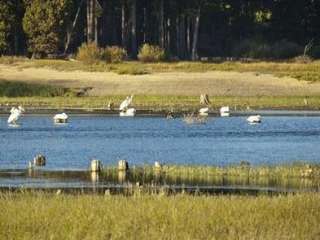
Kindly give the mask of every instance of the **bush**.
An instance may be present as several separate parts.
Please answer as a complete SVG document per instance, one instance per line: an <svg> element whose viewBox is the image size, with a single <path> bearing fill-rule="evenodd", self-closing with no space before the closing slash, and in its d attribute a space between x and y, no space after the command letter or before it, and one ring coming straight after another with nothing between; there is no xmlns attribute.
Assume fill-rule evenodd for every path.
<svg viewBox="0 0 320 240"><path fill-rule="evenodd" d="M84 43L79 47L78 52L76 58L77 60L90 64L96 63L102 60L104 56L104 51L99 48L95 43L87 43L89 44Z"/></svg>
<svg viewBox="0 0 320 240"><path fill-rule="evenodd" d="M103 55L102 57L106 62L111 63L119 63L123 61L124 61L127 56L127 51L124 49L120 47L116 46L110 46L112 47L108 47L103 50Z"/></svg>
<svg viewBox="0 0 320 240"><path fill-rule="evenodd" d="M143 62L155 62L164 61L165 59L165 51L161 48L158 46L151 45L147 44L145 44L139 49L138 59Z"/></svg>

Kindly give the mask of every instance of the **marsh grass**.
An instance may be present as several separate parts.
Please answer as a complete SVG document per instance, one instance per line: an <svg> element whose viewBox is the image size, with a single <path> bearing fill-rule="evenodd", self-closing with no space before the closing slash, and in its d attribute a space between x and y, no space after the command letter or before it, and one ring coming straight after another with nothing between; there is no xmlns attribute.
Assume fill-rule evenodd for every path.
<svg viewBox="0 0 320 240"><path fill-rule="evenodd" d="M231 111L240 110L277 109L301 109L320 110L320 97L316 96L310 97L308 99L308 104L305 103L305 97L300 96L298 97L222 97L211 97L210 111L217 111L222 106L230 106ZM82 108L89 109L93 108L102 109L106 109L109 101L113 103L115 107L119 106L125 97L124 95L119 95L99 97L72 97L74 90L70 89L71 90L67 93L68 97L38 97L37 95L32 97L17 97L13 98L5 97L0 97L0 105L11 105L22 104L27 107L42 108ZM167 96L163 95L159 96L155 95L135 95L133 106L139 109L152 109L156 111L190 112L196 112L200 108L198 96Z"/></svg>
<svg viewBox="0 0 320 240"><path fill-rule="evenodd" d="M47 85L39 84L26 83L22 82L2 81L0 79L0 97L31 97L35 96L42 97L53 97L64 96L68 93L70 92L67 88L57 87Z"/></svg>
<svg viewBox="0 0 320 240"><path fill-rule="evenodd" d="M136 195L132 197L88 195L58 195L40 192L23 193L0 193L0 239L87 239L238 239L318 239L320 232L319 228L320 214L320 194L302 194L272 197L264 196L253 197L245 196L191 196L182 194L168 197L160 195Z"/></svg>
<svg viewBox="0 0 320 240"><path fill-rule="evenodd" d="M320 187L320 165L316 164L311 165L300 162L302 163L297 163L288 165L266 166L235 165L225 166L227 167L209 166L199 166L167 165L162 166L160 171L149 165L139 166L135 166L129 170L130 175L132 179L155 179L155 176L160 175L163 179L164 182L172 182L186 183L194 185L198 183L207 184L221 182L224 180L231 182L241 182L245 183L254 182L259 183L265 181L269 182L274 180L274 185L280 184L282 186L289 181L293 181L300 182L306 180L311 180L312 185L316 187ZM108 176L113 176L115 179L118 175L118 171L116 167L108 166L102 172Z"/></svg>

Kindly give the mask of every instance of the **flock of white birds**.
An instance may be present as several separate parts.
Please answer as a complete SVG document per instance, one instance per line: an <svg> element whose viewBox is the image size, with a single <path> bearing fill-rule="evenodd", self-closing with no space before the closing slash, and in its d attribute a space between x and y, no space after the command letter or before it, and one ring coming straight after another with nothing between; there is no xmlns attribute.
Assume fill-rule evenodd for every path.
<svg viewBox="0 0 320 240"><path fill-rule="evenodd" d="M120 104L119 111L119 115L125 117L131 117L135 116L136 112L135 108L130 107L131 104L133 99L133 95L129 96L127 96L125 100ZM16 107L18 108L14 107L10 110L10 115L8 119L8 124L12 126L18 126L17 122L21 116L22 116L25 111L23 107L21 106ZM67 123L69 118L67 114L65 113L59 113L54 116L53 119L55 124ZM252 115L247 118L247 121L252 124L261 123L261 116L259 115ZM220 116L222 117L226 117L230 116L230 111L229 106L224 106L220 108ZM201 116L208 116L209 112L209 107L205 107L200 109L199 110L198 114Z"/></svg>

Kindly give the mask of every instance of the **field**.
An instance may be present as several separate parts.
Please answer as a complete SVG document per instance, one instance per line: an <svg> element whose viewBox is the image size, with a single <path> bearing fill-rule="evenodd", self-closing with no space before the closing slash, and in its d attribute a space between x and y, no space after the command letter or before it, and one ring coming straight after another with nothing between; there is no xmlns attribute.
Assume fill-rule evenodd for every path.
<svg viewBox="0 0 320 240"><path fill-rule="evenodd" d="M318 239L320 235L319 223L320 219L320 194L302 194L272 197L264 196L253 197L245 196L191 196L182 194L168 197L159 195L139 195L131 197L116 196L80 195L58 195L39 192L35 193L0 193L0 239L136 239L300 239Z"/></svg>
<svg viewBox="0 0 320 240"><path fill-rule="evenodd" d="M191 62L179 62L144 64L137 62L127 62L119 64L110 64L102 63L94 65L85 65L80 62L57 60L28 60L24 58L17 58L1 57L0 62L0 105L22 104L26 107L79 108L104 108L110 100L117 106L126 95L135 94L134 106L142 109L167 110L194 110L199 108L199 95L206 92L211 98L211 108L216 109L223 105L228 105L233 109L263 109L267 108L276 109L319 109L320 103L320 62L316 61L308 64L284 62L261 62L249 63L231 62L213 63ZM4 90L4 85L8 88L8 83L15 87L16 92L12 91L13 87ZM29 91L27 85L31 85L34 91ZM75 97L79 95L83 97Z"/></svg>

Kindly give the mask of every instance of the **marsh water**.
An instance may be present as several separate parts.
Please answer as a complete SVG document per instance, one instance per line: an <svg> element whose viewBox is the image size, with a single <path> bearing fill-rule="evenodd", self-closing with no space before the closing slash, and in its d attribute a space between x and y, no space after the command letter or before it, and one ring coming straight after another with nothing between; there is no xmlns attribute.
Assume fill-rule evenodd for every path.
<svg viewBox="0 0 320 240"><path fill-rule="evenodd" d="M0 116L0 173L0 186L38 185L63 184L78 186L86 183L91 177L79 177L79 174L74 174L74 178L70 177L67 182L53 180L40 174L40 178L26 174L25 170L29 162L36 155L40 153L46 156L47 164L41 171L66 172L78 172L88 169L91 159L100 159L104 165L116 166L119 159L126 159L130 165L139 165L152 164L156 161L167 164L182 165L205 165L226 166L244 161L249 162L253 165L270 165L285 164L300 161L314 163L320 163L320 116L264 116L261 124L251 125L246 122L246 116L238 116L225 118L211 117L203 124L187 124L180 118L168 120L162 117L145 117L123 118L116 116L90 115L71 115L69 124L53 125L52 116L46 115L32 115L22 117L20 127L11 127L6 124L7 116Z"/></svg>

